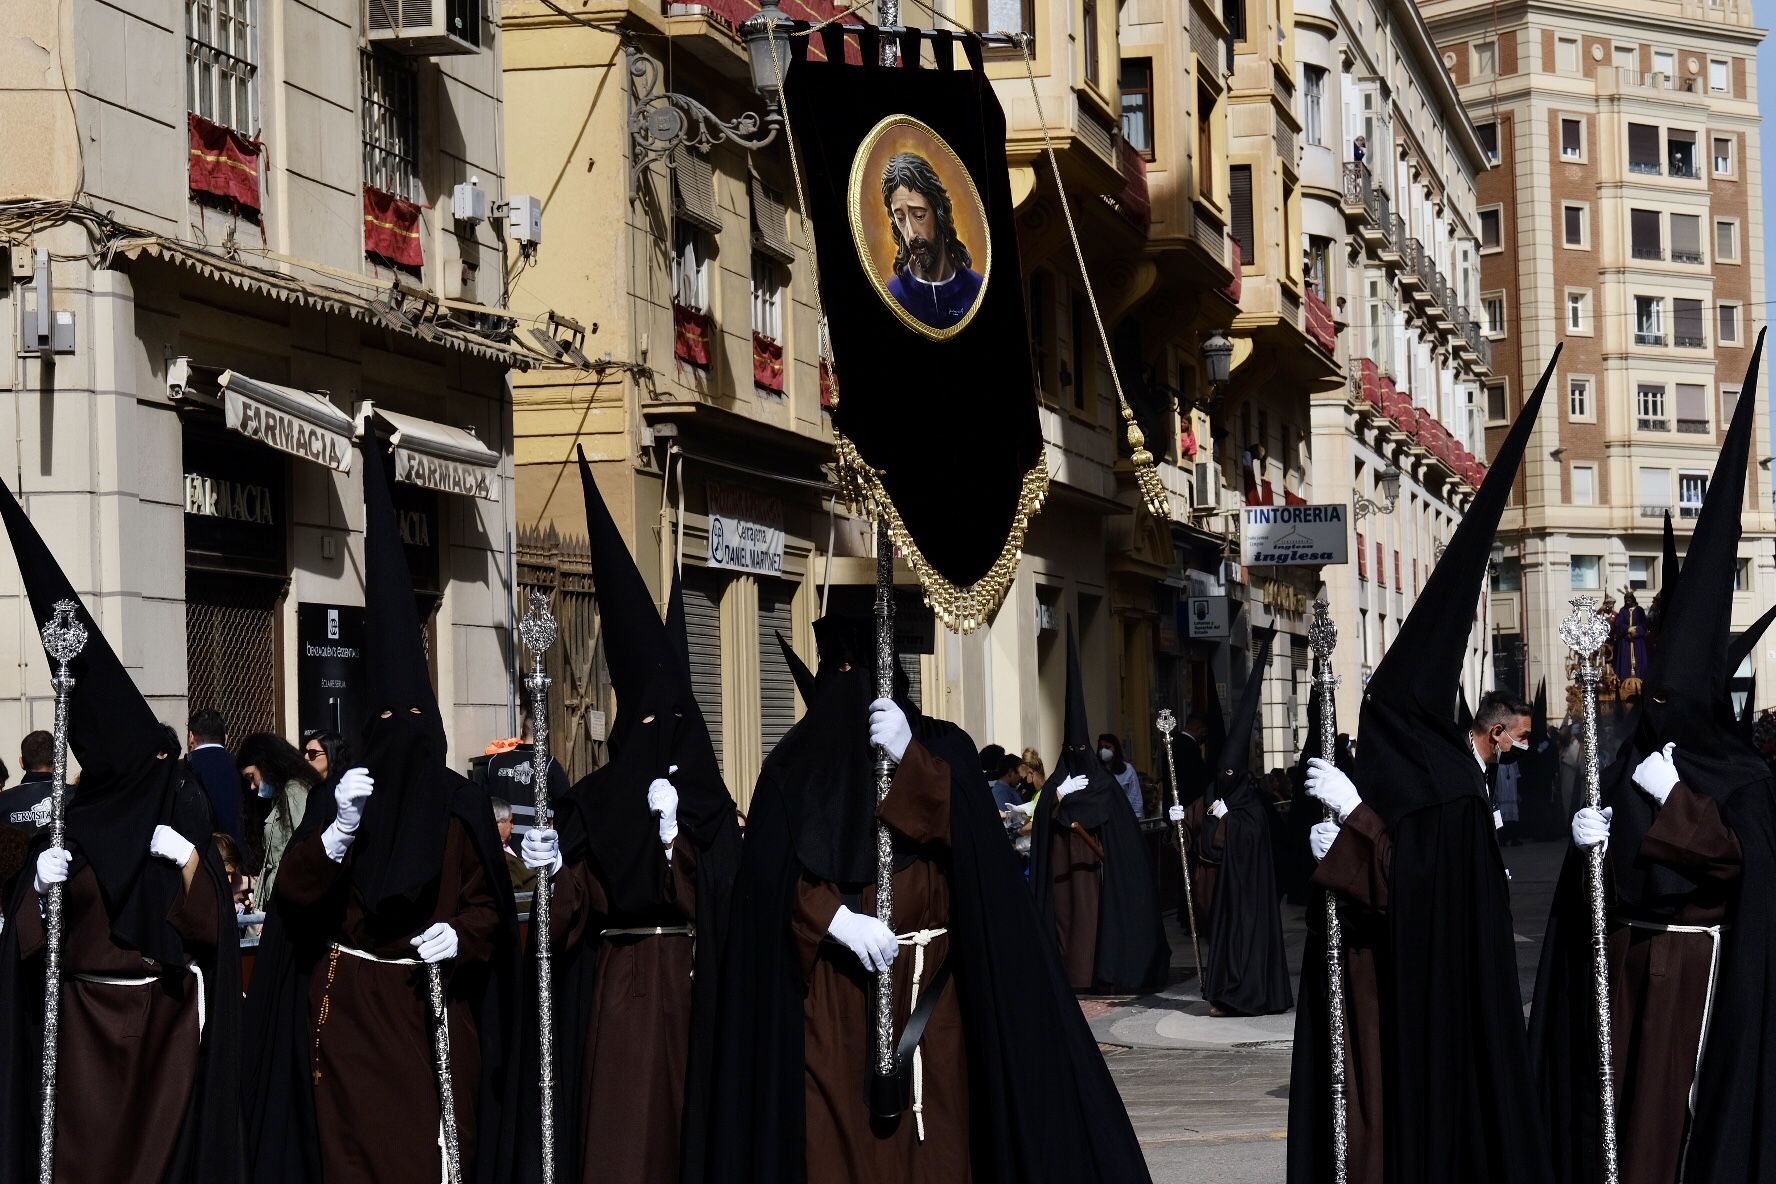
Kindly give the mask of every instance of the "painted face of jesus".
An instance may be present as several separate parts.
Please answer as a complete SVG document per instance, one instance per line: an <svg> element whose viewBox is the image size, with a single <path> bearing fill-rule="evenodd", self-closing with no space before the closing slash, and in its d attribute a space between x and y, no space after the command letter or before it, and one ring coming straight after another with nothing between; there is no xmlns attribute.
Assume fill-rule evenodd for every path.
<svg viewBox="0 0 1776 1184"><path fill-rule="evenodd" d="M930 282L942 282L950 277L948 259L938 238L937 220L929 198L924 194L903 186L894 190L889 199L889 208L897 229L910 252L912 269L917 276Z"/></svg>

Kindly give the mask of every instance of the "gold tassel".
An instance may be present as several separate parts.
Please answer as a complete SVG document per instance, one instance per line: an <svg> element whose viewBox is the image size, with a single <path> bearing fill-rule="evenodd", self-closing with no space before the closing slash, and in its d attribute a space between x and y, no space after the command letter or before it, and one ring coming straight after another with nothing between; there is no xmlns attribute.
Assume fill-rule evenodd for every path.
<svg viewBox="0 0 1776 1184"><path fill-rule="evenodd" d="M1145 437L1128 402L1124 398L1119 400L1138 488L1145 504L1154 517L1165 523L1171 520L1169 496L1158 473L1155 457L1145 448Z"/></svg>

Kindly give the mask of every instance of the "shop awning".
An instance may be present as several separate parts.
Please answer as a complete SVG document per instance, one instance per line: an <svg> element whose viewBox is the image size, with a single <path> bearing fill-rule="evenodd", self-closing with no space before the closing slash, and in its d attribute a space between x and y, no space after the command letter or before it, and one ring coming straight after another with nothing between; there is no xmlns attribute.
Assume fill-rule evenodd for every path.
<svg viewBox="0 0 1776 1184"><path fill-rule="evenodd" d="M324 395L260 381L229 370L223 372L217 382L223 394L226 427L288 454L318 463L342 473L351 470L354 419Z"/></svg>
<svg viewBox="0 0 1776 1184"><path fill-rule="evenodd" d="M366 403L363 407L389 429L397 480L436 491L477 497L492 501L499 500L499 454L486 446L474 434L466 430L386 410Z"/></svg>

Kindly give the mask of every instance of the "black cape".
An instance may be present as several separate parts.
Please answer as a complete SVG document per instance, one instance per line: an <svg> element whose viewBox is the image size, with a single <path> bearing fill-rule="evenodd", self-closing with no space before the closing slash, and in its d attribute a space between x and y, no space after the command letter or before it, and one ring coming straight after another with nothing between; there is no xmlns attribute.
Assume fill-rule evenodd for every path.
<svg viewBox="0 0 1776 1184"><path fill-rule="evenodd" d="M1036 914L997 812L978 783L979 758L971 739L952 724L926 719L904 703L917 741L951 767L950 956L967 1045L974 1179L1029 1184L1145 1184L1150 1178L1128 1116ZM722 1184L829 1184L805 1179L803 978L790 923L801 863L796 854L794 809L802 782L818 772L789 759L784 747L807 720L798 723L766 761L752 802L740 875L736 884L718 1040L709 1162L722 1165Z"/></svg>

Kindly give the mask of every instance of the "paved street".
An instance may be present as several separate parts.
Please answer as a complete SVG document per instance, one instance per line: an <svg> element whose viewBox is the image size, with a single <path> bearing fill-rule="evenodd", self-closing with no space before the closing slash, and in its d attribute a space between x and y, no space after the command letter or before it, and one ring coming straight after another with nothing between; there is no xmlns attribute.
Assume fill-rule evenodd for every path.
<svg viewBox="0 0 1776 1184"><path fill-rule="evenodd" d="M1173 985L1162 994L1134 999L1084 1001L1084 1006L1143 1144L1156 1184L1272 1184L1283 1179L1289 1076L1294 1014L1250 1019L1213 1019L1197 996L1189 940L1173 927ZM1532 993L1541 935L1565 843L1542 843L1506 849L1506 862L1511 871L1520 981L1526 1005ZM1301 907L1283 905L1291 970L1298 974L1304 933Z"/></svg>

